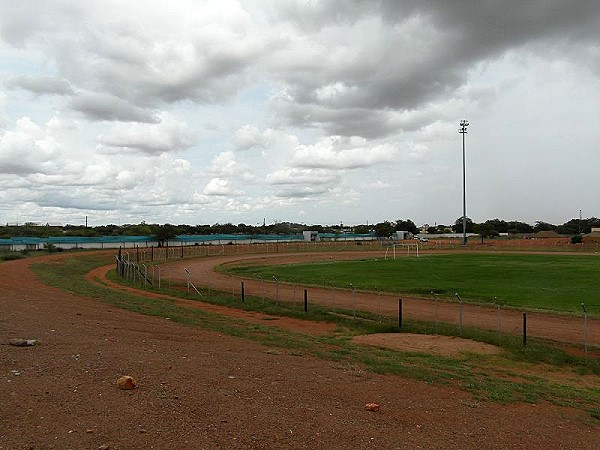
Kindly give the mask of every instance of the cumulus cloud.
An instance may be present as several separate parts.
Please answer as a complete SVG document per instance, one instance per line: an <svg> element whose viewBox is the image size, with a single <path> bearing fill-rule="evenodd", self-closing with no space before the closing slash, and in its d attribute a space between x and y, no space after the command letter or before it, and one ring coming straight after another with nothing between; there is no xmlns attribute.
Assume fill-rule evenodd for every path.
<svg viewBox="0 0 600 450"><path fill-rule="evenodd" d="M11 174L22 176L38 172L44 173L52 169L54 156L58 153L60 144L55 140L53 136L47 134L44 129L34 122L28 117L24 117L16 121L15 129L6 131L0 135L0 173Z"/></svg>
<svg viewBox="0 0 600 450"><path fill-rule="evenodd" d="M394 147L388 144L383 144L371 145L364 139L355 137L349 139L336 136L321 140L314 145L302 145L298 147L293 158L292 162L296 167L313 168L338 169L351 169L364 168L379 164L391 162L396 158L396 151Z"/></svg>
<svg viewBox="0 0 600 450"><path fill-rule="evenodd" d="M184 123L176 120L167 116L163 116L158 123L154 124L138 123L121 123L113 125L109 132L99 136L98 141L101 145L119 148L135 149L147 154L156 155L165 152L170 152L184 150L193 146L196 142L196 137L194 132Z"/></svg>
<svg viewBox="0 0 600 450"><path fill-rule="evenodd" d="M262 134L258 128L251 125L244 125L235 132L233 139L233 143L235 150L246 150L250 149L254 147L264 147L264 139Z"/></svg>
<svg viewBox="0 0 600 450"><path fill-rule="evenodd" d="M242 192L237 191L232 187L232 183L228 180L223 179L219 178L212 178L203 190L203 194L209 196L224 196L240 195Z"/></svg>

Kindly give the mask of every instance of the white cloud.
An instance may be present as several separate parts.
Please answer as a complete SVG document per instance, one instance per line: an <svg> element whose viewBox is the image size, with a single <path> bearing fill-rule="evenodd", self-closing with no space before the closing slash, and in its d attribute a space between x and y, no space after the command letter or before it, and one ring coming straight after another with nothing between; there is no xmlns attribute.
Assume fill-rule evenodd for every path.
<svg viewBox="0 0 600 450"><path fill-rule="evenodd" d="M375 165L393 162L396 157L396 151L394 147L388 144L383 144L371 145L365 139L355 137L348 139L336 136L322 140L311 146L301 146L297 149L292 162L296 167L313 168L348 169L366 168Z"/></svg>
<svg viewBox="0 0 600 450"><path fill-rule="evenodd" d="M250 149L254 147L264 147L264 140L262 134L259 129L253 126L249 125L244 125L236 131L233 138L233 142L235 150L246 150Z"/></svg>
<svg viewBox="0 0 600 450"><path fill-rule="evenodd" d="M217 178L212 178L203 190L203 194L209 196L223 196L223 197L236 195L240 195L241 192L234 190L230 181L225 179Z"/></svg>
<svg viewBox="0 0 600 450"><path fill-rule="evenodd" d="M113 125L109 132L98 137L98 142L104 146L139 150L147 154L159 154L165 152L170 152L184 150L193 146L196 141L195 133L191 131L185 123L176 120L163 114L158 124L132 123L128 124L120 123Z"/></svg>

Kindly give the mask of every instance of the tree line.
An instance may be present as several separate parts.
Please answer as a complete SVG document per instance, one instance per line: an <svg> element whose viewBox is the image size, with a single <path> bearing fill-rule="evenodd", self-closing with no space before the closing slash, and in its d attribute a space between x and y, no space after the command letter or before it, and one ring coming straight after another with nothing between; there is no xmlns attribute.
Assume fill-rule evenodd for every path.
<svg viewBox="0 0 600 450"><path fill-rule="evenodd" d="M281 222L268 225L264 224L255 226L242 223L236 225L231 223L207 225L198 225L148 224L142 221L140 224L108 225L89 227L83 225L47 226L30 223L0 226L0 238L21 237L56 237L61 236L84 237L107 236L152 236L161 241L180 235L240 234L249 235L274 234L298 234L308 230L324 233L340 234L347 232L362 234L374 233L380 237L389 237L397 231L407 231L414 234L425 232L431 234L454 233L462 233L462 216L450 225L437 224L422 230L410 219L404 219L393 221L385 221L374 224L366 224L351 226L337 225L310 225L288 222ZM544 231L552 231L562 235L573 235L590 233L592 227L600 227L600 219L593 218L572 219L560 226L537 220L533 225L518 221L505 221L497 218L478 223L473 222L469 217L466 221L466 232L479 234L485 237L494 237L503 234L526 234Z"/></svg>

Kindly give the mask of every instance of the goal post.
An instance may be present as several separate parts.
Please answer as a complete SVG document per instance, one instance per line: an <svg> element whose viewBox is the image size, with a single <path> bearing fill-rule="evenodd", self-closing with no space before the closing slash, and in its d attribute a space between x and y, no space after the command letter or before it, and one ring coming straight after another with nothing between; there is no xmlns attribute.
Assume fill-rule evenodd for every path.
<svg viewBox="0 0 600 450"><path fill-rule="evenodd" d="M396 247L401 247L397 250L403 250L405 247L406 251L406 256L409 257L411 256L411 251L417 257L419 257L419 247L418 243L394 243L393 246L393 258L395 261L396 257Z"/></svg>

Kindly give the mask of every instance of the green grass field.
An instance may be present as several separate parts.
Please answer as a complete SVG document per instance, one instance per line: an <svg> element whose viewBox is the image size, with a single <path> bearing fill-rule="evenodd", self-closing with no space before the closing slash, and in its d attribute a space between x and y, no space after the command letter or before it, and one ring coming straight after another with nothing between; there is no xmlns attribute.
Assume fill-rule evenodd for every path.
<svg viewBox="0 0 600 450"><path fill-rule="evenodd" d="M497 300L501 305L566 312L573 314L582 313L581 302L585 303L588 313L600 316L600 257L592 255L554 255L512 254L508 255L458 254L444 254L386 260L380 259L271 266L248 266L227 268L228 272L242 276L269 279L274 276L283 281L348 288L351 282L356 289L384 291L431 298L432 291L442 298L454 298L454 293L459 293L463 300L480 303L493 303Z"/></svg>

